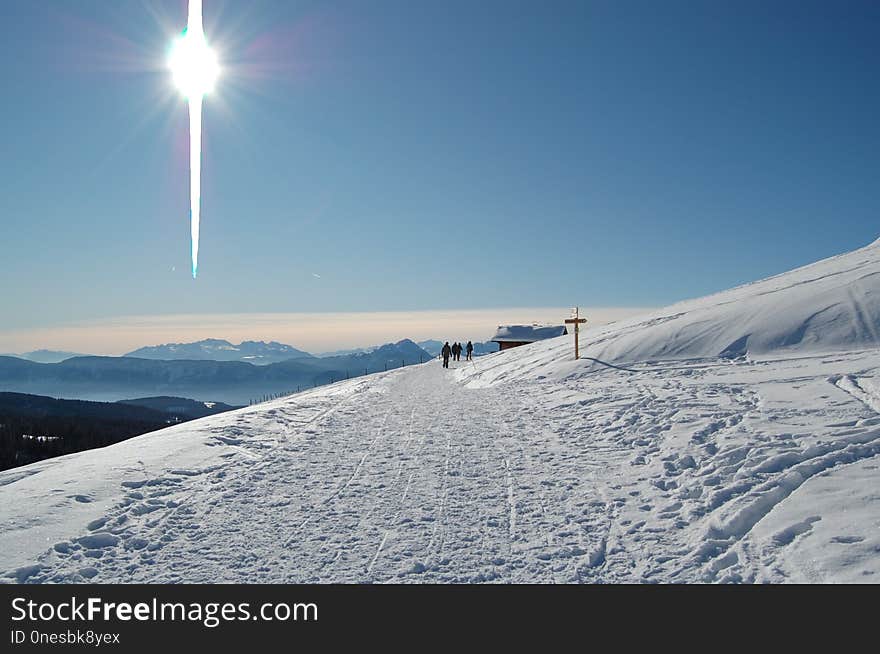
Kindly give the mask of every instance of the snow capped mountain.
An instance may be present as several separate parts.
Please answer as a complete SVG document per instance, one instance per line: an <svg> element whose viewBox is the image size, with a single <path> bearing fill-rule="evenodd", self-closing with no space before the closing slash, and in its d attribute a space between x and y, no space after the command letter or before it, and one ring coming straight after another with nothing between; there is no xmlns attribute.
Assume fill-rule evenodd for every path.
<svg viewBox="0 0 880 654"><path fill-rule="evenodd" d="M165 360L194 360L239 361L261 365L265 365L291 359L313 357L309 353L296 349L291 346L275 342L245 341L237 345L221 339L207 339L193 343L176 343L143 347L128 353L123 356L139 358Z"/></svg>
<svg viewBox="0 0 880 654"><path fill-rule="evenodd" d="M366 376L155 432L106 448L38 463L0 473L0 571L9 581L184 582L696 582L880 582L880 370L879 248L875 245L754 283L623 322L582 331L582 360L574 361L571 335L455 364L446 371L436 361Z"/></svg>

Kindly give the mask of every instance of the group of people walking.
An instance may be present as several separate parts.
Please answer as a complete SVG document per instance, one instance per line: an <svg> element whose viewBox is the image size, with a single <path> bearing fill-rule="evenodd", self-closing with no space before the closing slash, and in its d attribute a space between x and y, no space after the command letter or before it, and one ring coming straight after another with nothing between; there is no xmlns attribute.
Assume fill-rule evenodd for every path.
<svg viewBox="0 0 880 654"><path fill-rule="evenodd" d="M467 342L466 346L462 347L461 343L457 342L450 346L448 340L444 345L441 351L441 355L443 360L443 367L448 369L450 356L455 361L460 361L461 352L466 352L466 360L472 360L472 356L474 347L471 341Z"/></svg>

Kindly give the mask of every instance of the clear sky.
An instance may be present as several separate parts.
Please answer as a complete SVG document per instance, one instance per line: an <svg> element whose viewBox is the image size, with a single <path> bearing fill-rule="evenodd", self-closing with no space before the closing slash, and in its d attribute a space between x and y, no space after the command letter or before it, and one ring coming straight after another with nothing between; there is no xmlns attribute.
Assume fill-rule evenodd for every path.
<svg viewBox="0 0 880 654"><path fill-rule="evenodd" d="M2 335L127 316L397 311L584 306L657 306L726 288L861 246L880 236L880 3L800 0L674 1L389 1L204 0L205 33L220 55L225 74L205 104L200 278L190 278L187 112L164 67L170 39L186 24L185 0L5 0L0 7L0 280L0 352L12 348Z"/></svg>

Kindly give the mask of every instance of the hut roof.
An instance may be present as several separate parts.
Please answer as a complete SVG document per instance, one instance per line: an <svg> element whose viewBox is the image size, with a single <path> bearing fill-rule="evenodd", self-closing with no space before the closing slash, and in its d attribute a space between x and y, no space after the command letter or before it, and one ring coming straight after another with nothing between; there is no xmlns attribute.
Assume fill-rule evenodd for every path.
<svg viewBox="0 0 880 654"><path fill-rule="evenodd" d="M499 343L504 342L524 342L528 343L556 337L567 334L567 328L563 325L500 325L491 341Z"/></svg>

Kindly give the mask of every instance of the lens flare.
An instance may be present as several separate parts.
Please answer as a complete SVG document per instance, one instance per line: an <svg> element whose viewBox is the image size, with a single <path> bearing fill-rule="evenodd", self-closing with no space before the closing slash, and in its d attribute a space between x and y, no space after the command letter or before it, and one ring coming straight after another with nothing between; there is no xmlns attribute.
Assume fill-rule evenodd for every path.
<svg viewBox="0 0 880 654"><path fill-rule="evenodd" d="M168 61L174 83L188 100L190 123L190 162L191 202L192 276L196 279L198 266L200 215L201 137L202 109L203 97L212 90L220 73L220 69L216 55L208 45L203 31L202 20L202 0L190 0L188 8L188 24L182 35L175 40L172 46Z"/></svg>

